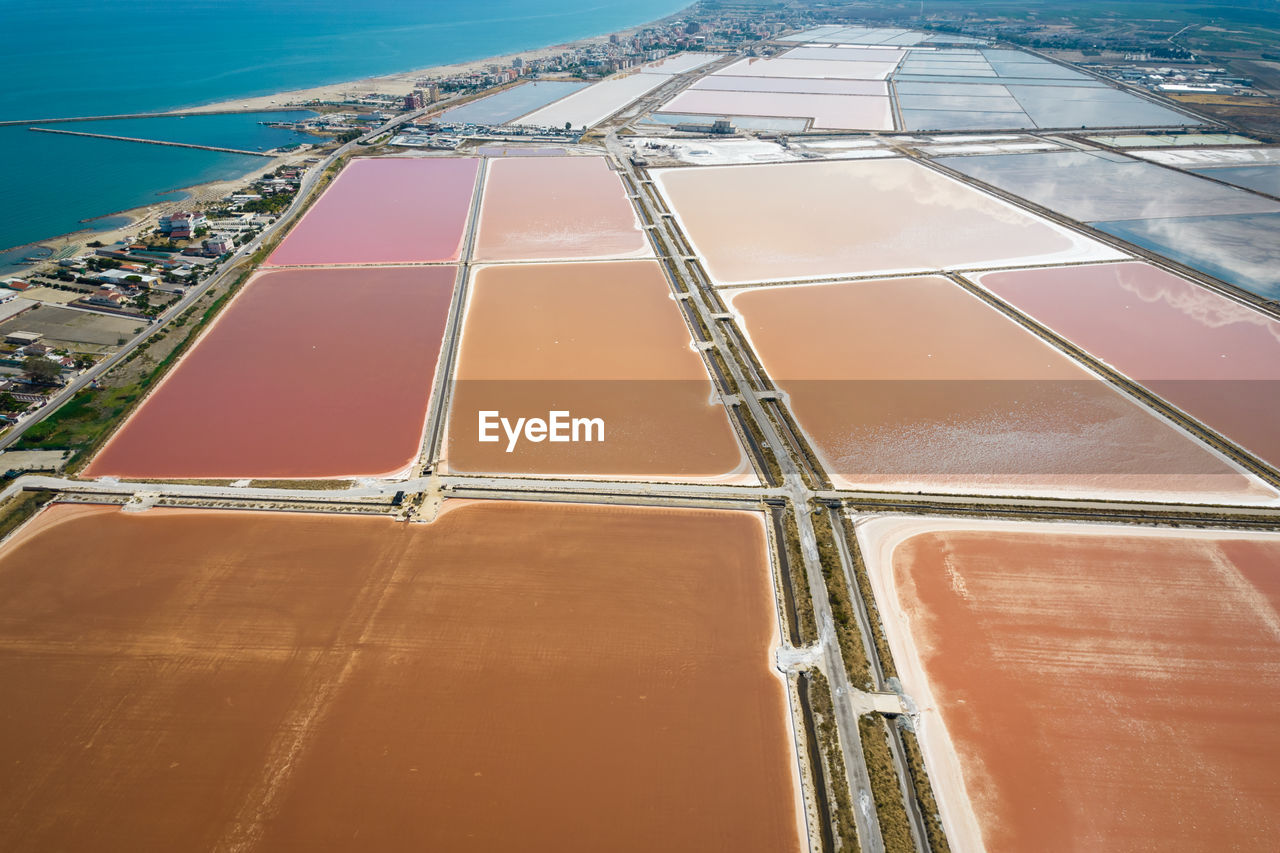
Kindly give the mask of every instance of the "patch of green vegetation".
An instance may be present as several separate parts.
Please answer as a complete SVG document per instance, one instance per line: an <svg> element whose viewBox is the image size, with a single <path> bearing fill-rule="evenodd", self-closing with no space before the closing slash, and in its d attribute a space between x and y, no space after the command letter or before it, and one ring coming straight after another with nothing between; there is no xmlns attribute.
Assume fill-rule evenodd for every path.
<svg viewBox="0 0 1280 853"><path fill-rule="evenodd" d="M933 853L950 853L950 847L941 820L936 800L924 765L923 756L914 732L903 729L901 733L901 739L914 791L924 822L929 845Z"/></svg>
<svg viewBox="0 0 1280 853"><path fill-rule="evenodd" d="M258 199L254 199L244 202L240 208L244 212L278 214L287 209L294 199L294 192L281 192Z"/></svg>
<svg viewBox="0 0 1280 853"><path fill-rule="evenodd" d="M143 393L145 388L141 383L132 383L120 387L83 389L51 415L28 429L17 444L17 449L59 449L74 451L68 462L69 469L77 463L84 451L96 445Z"/></svg>
<svg viewBox="0 0 1280 853"><path fill-rule="evenodd" d="M838 849L842 851L860 851L850 791L835 721L831 694L828 682L820 671L813 670L808 673L810 706L814 716L815 727L822 755L813 758L826 769L828 795Z"/></svg>
<svg viewBox="0 0 1280 853"><path fill-rule="evenodd" d="M859 732L886 853L913 853L915 847L897 773L888 741L889 735L884 718L877 714L870 714L859 717Z"/></svg>
<svg viewBox="0 0 1280 853"><path fill-rule="evenodd" d="M798 632L802 646L817 642L818 635L812 600L795 517L791 511L786 511L784 524L785 554L798 617Z"/></svg>
<svg viewBox="0 0 1280 853"><path fill-rule="evenodd" d="M852 562L851 569L859 589L870 624L870 629L881 671L885 678L897 678L897 672L882 625L867 571L856 537L849 528L847 520L842 513L839 534L845 536L846 543Z"/></svg>
<svg viewBox="0 0 1280 853"><path fill-rule="evenodd" d="M333 490L349 488L352 484L351 480L337 479L262 479L260 480L252 480L249 485L252 488L291 489L289 490Z"/></svg>
<svg viewBox="0 0 1280 853"><path fill-rule="evenodd" d="M867 657L850 592L846 582L840 555L826 508L818 504L811 515L825 583L835 625L836 634L847 674L852 684L866 690L873 689L870 663Z"/></svg>
<svg viewBox="0 0 1280 853"><path fill-rule="evenodd" d="M55 493L51 491L39 490L21 492L0 506L0 538L6 537L31 517L41 508L55 497Z"/></svg>

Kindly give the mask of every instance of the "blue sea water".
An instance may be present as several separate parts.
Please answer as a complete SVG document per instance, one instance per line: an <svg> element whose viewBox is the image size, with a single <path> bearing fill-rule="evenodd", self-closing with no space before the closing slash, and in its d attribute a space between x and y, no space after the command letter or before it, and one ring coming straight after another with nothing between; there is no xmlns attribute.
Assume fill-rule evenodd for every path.
<svg viewBox="0 0 1280 853"><path fill-rule="evenodd" d="M0 120L160 111L325 84L532 49L633 26L674 13L688 4L677 0L492 0L484 4L444 0L235 0L177 6L157 0L0 0ZM178 187L249 173L257 164L256 157L33 133L22 127L0 128L0 249L83 228L83 221L142 204ZM263 130L253 116L229 116L209 125L205 144L252 148L282 144L263 137L261 143L249 144ZM127 134L122 123L95 123L88 131L159 138L158 133L190 134L194 126L135 122ZM243 146L226 141L248 139Z"/></svg>

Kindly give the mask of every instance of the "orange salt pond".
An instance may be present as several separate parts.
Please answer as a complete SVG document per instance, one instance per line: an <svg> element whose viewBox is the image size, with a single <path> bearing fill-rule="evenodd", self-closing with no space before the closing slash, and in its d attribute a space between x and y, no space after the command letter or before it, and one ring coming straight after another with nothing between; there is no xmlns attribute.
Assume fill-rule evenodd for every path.
<svg viewBox="0 0 1280 853"><path fill-rule="evenodd" d="M474 259L488 261L624 258L652 255L649 244L619 176L610 168L605 157L565 156L561 157L491 159L487 166Z"/></svg>
<svg viewBox="0 0 1280 853"><path fill-rule="evenodd" d="M940 277L741 289L728 296L767 372L787 395L789 407L835 481L844 486L902 490L1065 495L1129 495L1146 499L1273 501L1276 494L958 286Z"/></svg>
<svg viewBox="0 0 1280 853"><path fill-rule="evenodd" d="M988 273L975 278L985 289L1212 428L1275 465L1280 465L1280 322L1192 282L1141 262Z"/></svg>
<svg viewBox="0 0 1280 853"><path fill-rule="evenodd" d="M451 473L511 473L671 479L755 480L719 400L657 261L619 261L563 264L527 264L480 267L472 281L452 391L446 464ZM602 426L581 428L577 441L553 441L549 435L524 437L513 445L494 418L547 420L553 410L572 418L599 419ZM481 416L490 411L492 441L481 441Z"/></svg>
<svg viewBox="0 0 1280 853"><path fill-rule="evenodd" d="M279 245L267 262L271 265L379 264L457 261L474 189L479 160L472 158L433 157L429 158L364 158L352 160Z"/></svg>
<svg viewBox="0 0 1280 853"><path fill-rule="evenodd" d="M905 688L921 708L921 741L953 849L1007 853L1094 850L1269 850L1280 831L1280 787L1275 783L1280 737L1275 717L1280 688L1280 536L1222 531L1176 531L1066 524L982 523L886 519L859 524L859 534Z"/></svg>
<svg viewBox="0 0 1280 853"><path fill-rule="evenodd" d="M0 849L172 852L178 850L470 851L583 849L621 851L800 851L802 820L786 690L772 663L779 634L762 517L743 512L449 501L433 524L400 524L386 518L164 509L129 514L109 507L53 506L0 549L0 671L7 697L0 712Z"/></svg>
<svg viewBox="0 0 1280 853"><path fill-rule="evenodd" d="M88 465L86 475L168 479L301 478L389 475L404 471L417 456L456 276L455 266L358 269L277 270L256 276Z"/></svg>

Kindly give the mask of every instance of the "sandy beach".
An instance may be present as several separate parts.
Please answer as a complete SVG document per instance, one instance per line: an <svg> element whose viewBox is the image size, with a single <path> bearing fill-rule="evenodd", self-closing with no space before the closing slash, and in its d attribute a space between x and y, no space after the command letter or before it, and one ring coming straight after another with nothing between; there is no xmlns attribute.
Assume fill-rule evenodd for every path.
<svg viewBox="0 0 1280 853"><path fill-rule="evenodd" d="M573 42L450 65L436 66L396 73L253 97L234 99L183 109L184 113L230 110L272 110L287 106L303 105L316 101L329 101L376 92L380 94L405 95L412 91L420 81L437 80L456 75L483 71L492 65L507 67L518 57L528 60L552 57L574 48L608 42L608 34ZM624 32L630 33L650 25L646 24Z"/></svg>

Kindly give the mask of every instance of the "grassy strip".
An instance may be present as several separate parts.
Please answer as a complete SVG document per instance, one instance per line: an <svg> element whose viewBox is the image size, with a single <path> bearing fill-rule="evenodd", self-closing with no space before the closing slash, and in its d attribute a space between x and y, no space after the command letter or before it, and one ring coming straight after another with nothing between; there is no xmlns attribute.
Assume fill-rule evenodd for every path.
<svg viewBox="0 0 1280 853"><path fill-rule="evenodd" d="M915 847L897 773L888 741L889 733L884 719L878 714L869 714L859 717L859 731L886 853L914 853Z"/></svg>
<svg viewBox="0 0 1280 853"><path fill-rule="evenodd" d="M933 853L950 853L950 847L942 825L936 800L924 765L923 756L914 732L902 729L901 737L914 791L924 822L929 845Z"/></svg>
<svg viewBox="0 0 1280 853"><path fill-rule="evenodd" d="M842 851L860 851L849 785L847 779L834 713L829 685L823 674L817 670L811 670L808 674L810 684L809 699L815 722L818 740L822 756L816 757L826 768L828 794L838 849Z"/></svg>
<svg viewBox="0 0 1280 853"><path fill-rule="evenodd" d="M55 492L43 490L20 491L0 508L0 539L6 537L34 515L40 509L56 496Z"/></svg>
<svg viewBox="0 0 1280 853"><path fill-rule="evenodd" d="M730 372L724 359L718 348L712 347L709 351L719 370L726 384L725 393L731 395L740 395L740 389L732 373Z"/></svg>
<svg viewBox="0 0 1280 853"><path fill-rule="evenodd" d="M766 441L750 411L742 405L741 410L741 421L750 433L760 451L766 467L766 484L770 486L779 486L785 483L781 468L770 446Z"/></svg>
<svg viewBox="0 0 1280 853"><path fill-rule="evenodd" d="M249 484L249 488L262 488L300 490L328 490L345 489L352 485L352 480L336 479L254 479Z"/></svg>
<svg viewBox="0 0 1280 853"><path fill-rule="evenodd" d="M881 670L885 678L894 678L898 675L881 621L865 564L856 537L850 530L848 521L842 513L840 534L844 536L852 561L851 567L861 595L870 624L869 626Z"/></svg>
<svg viewBox="0 0 1280 853"><path fill-rule="evenodd" d="M836 633L847 674L852 684L870 691L873 687L870 663L867 657L850 592L846 582L839 550L836 543L827 510L819 504L811 514L825 583L835 625Z"/></svg>
<svg viewBox="0 0 1280 853"><path fill-rule="evenodd" d="M801 644L806 645L818 642L818 635L812 599L795 518L792 512L788 510L784 514L784 528L786 555L799 623L798 628Z"/></svg>

